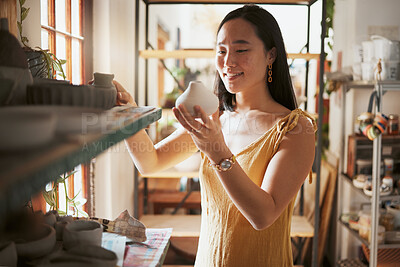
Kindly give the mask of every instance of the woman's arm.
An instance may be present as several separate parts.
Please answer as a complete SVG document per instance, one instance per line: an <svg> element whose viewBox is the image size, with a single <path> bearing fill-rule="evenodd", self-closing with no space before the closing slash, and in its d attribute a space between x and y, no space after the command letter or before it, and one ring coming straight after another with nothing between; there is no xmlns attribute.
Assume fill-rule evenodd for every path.
<svg viewBox="0 0 400 267"><path fill-rule="evenodd" d="M126 145L133 160L140 173L144 175L160 171L173 166L187 158L198 150L189 134L183 129L181 129L176 131L172 134L157 144L155 146L145 130L141 130L133 136L125 140ZM117 105L132 104L130 105L137 106L137 105L132 97L124 88L121 84L114 80L113 82L117 90Z"/></svg>
<svg viewBox="0 0 400 267"><path fill-rule="evenodd" d="M300 118L296 127L286 134L281 143L277 152L268 164L261 187L255 184L247 175L238 163L235 163L231 169L227 171L216 171L217 174L226 192L243 215L252 225L255 229L260 230L264 229L271 225L280 215L296 194L304 181L311 168L314 157L315 138L313 126L306 118ZM175 109L174 111L178 119L187 130L190 131L194 141L199 148L203 151L212 162L218 163L225 158L229 158L232 154L223 139L218 118L215 113L211 119L207 118L199 108L204 125L200 127L200 122L196 121L188 115L184 107L179 107L179 111ZM221 149L211 149L218 146ZM195 129L202 129L196 132Z"/></svg>
<svg viewBox="0 0 400 267"><path fill-rule="evenodd" d="M293 198L297 193L311 169L314 157L315 137L312 124L306 119L302 117L295 128L286 134L281 143L278 150L269 163L263 179L261 187L254 184L238 164L234 164L233 168L226 172L216 172L226 191L236 206L252 225L255 229L260 230L267 228L278 218ZM223 158L229 157L230 155L219 155L216 153L209 157L214 162L218 162Z"/></svg>
<svg viewBox="0 0 400 267"><path fill-rule="evenodd" d="M133 136L125 140L126 145L133 160L140 173L144 175L157 172L171 167L186 159L198 150L189 134L183 129L179 129L155 145L145 131L146 130L141 130Z"/></svg>

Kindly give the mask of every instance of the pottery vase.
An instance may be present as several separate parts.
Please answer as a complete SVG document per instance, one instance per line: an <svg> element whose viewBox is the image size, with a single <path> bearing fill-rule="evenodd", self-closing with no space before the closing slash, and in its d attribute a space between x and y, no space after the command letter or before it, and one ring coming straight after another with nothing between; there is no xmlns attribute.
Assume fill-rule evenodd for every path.
<svg viewBox="0 0 400 267"><path fill-rule="evenodd" d="M196 116L196 112L194 110L194 105L199 105L205 112L208 116L212 114L217 111L219 105L219 101L217 96L212 92L204 86L204 84L200 81L191 81L188 87L182 95L180 95L176 101L175 106L177 107L181 104L183 104L192 116Z"/></svg>
<svg viewBox="0 0 400 267"><path fill-rule="evenodd" d="M101 89L102 94L97 95L100 96L95 100L102 103L98 103L98 106L103 106L107 109L114 107L116 103L117 91L115 87L112 82L114 78L114 74L109 74L96 72L93 74L94 78L94 82L93 84L96 90L100 91Z"/></svg>

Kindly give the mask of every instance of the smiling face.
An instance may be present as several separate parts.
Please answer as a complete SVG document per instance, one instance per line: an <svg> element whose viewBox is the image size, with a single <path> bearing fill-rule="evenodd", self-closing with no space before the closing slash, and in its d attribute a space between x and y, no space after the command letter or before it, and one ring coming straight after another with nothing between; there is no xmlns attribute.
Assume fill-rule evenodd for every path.
<svg viewBox="0 0 400 267"><path fill-rule="evenodd" d="M254 26L249 22L241 18L237 18L228 21L224 24L217 35L216 59L216 67L221 78L226 88L230 93L235 94L241 92L258 91L259 89L266 90L266 77L268 64L273 63L273 59L271 55L271 50L267 54L263 42L256 34Z"/></svg>

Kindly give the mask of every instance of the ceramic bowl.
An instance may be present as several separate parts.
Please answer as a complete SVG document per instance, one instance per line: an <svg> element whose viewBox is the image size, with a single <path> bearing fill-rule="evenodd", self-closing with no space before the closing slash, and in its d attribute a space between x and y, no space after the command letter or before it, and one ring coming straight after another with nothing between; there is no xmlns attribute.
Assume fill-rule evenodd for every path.
<svg viewBox="0 0 400 267"><path fill-rule="evenodd" d="M0 150L5 151L27 149L37 147L45 144L52 140L55 134L56 121L56 117L54 114L42 112L32 113L25 109L23 105L16 107L6 107L0 108L0 124L2 129L0 132Z"/></svg>
<svg viewBox="0 0 400 267"><path fill-rule="evenodd" d="M67 251L69 255L70 253L74 258L78 258L82 259L85 258L89 260L87 261L97 264L97 266L102 267L112 267L116 266L118 259L116 254L112 251L106 249L99 246L89 245L79 245L77 246L72 248Z"/></svg>
<svg viewBox="0 0 400 267"><path fill-rule="evenodd" d="M78 220L72 222L65 226L63 233L63 244L64 248L69 249L73 247L81 244L88 245L94 245L101 246L103 228L101 224L97 222L93 221Z"/></svg>
<svg viewBox="0 0 400 267"><path fill-rule="evenodd" d="M11 99L12 93L14 86L15 82L13 80L4 78L0 78L0 105L5 105L9 103Z"/></svg>
<svg viewBox="0 0 400 267"><path fill-rule="evenodd" d="M15 83L12 90L10 98L7 104L17 105L21 105L26 104L26 94L27 86L33 83L33 79L31 73L28 69L21 68L11 67L0 66L0 78L11 79Z"/></svg>
<svg viewBox="0 0 400 267"><path fill-rule="evenodd" d="M10 266L12 267L17 266L17 253L15 243L10 241L6 241L8 242L1 242L0 245L0 266Z"/></svg>
<svg viewBox="0 0 400 267"><path fill-rule="evenodd" d="M58 221L55 224L56 236L56 240L58 241L62 241L63 239L63 233L66 226L70 222L62 221L64 222Z"/></svg>
<svg viewBox="0 0 400 267"><path fill-rule="evenodd" d="M74 246L74 247L66 251L63 251L57 255L53 257L48 261L40 266L44 267L51 266L56 266L58 267L63 266L67 267L72 266L83 266L106 267L115 267L117 263L118 259L115 253L109 250L103 248L99 246L89 245L81 245Z"/></svg>
<svg viewBox="0 0 400 267"><path fill-rule="evenodd" d="M15 240L18 257L20 257L28 259L32 259L41 257L51 252L55 246L56 240L56 236L54 228L50 226L45 224L41 224L41 225L37 227L32 229L31 232L25 234L16 240Z"/></svg>
<svg viewBox="0 0 400 267"><path fill-rule="evenodd" d="M91 85L76 85L54 82L39 82L41 83L36 83L27 87L27 103L38 105L53 105L74 106L96 108L109 109L116 105L116 91L114 86L113 90L106 88L97 88Z"/></svg>
<svg viewBox="0 0 400 267"><path fill-rule="evenodd" d="M112 122L108 120L107 115L103 109L82 107L66 106L54 105L56 106L48 105L27 105L23 107L24 112L32 114L37 113L54 114L56 117L56 123L55 130L56 134L72 134L76 133L85 134L92 132L97 132L108 129L108 125ZM22 109L22 106L17 106L13 107L6 107L10 111Z"/></svg>
<svg viewBox="0 0 400 267"><path fill-rule="evenodd" d="M44 223L54 228L57 220L56 215L52 213L45 213L47 214L43 215L43 219Z"/></svg>

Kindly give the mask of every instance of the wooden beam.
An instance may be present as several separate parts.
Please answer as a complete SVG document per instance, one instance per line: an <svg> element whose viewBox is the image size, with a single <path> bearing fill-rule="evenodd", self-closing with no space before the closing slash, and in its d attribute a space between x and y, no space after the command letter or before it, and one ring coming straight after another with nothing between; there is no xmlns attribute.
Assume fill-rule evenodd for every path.
<svg viewBox="0 0 400 267"><path fill-rule="evenodd" d="M141 57L146 59L151 58L156 58L160 59L173 58L179 59L192 58L211 58L215 57L215 50L211 49L190 49L186 50L174 50L170 51L164 50L141 50L139 53ZM294 59L305 59L307 60L318 59L320 55L319 54L303 53L305 54L295 53L289 53L287 58Z"/></svg>
<svg viewBox="0 0 400 267"><path fill-rule="evenodd" d="M15 37L19 38L19 35L17 27L17 4L16 6L17 1L13 0L0 0L0 18L7 18L8 20L9 32L13 34Z"/></svg>

